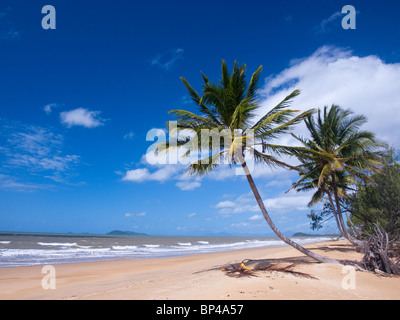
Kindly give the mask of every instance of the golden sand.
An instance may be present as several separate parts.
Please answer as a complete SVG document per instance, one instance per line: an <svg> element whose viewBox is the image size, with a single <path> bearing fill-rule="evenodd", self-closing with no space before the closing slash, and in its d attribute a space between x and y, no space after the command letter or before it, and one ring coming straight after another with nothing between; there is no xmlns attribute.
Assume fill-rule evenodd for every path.
<svg viewBox="0 0 400 320"><path fill-rule="evenodd" d="M289 246L251 249L176 257L93 262L55 265L55 289L44 289L42 283L47 275L42 273L43 266L4 268L0 269L0 299L147 299L209 300L284 299L400 299L400 279L384 277L372 273L359 271L340 265L316 263ZM261 260L268 259L274 263L296 263L293 270L309 274L317 279L307 278L280 272L257 271L254 277L230 277L220 269L234 263L239 263L245 259ZM307 245L305 246L322 255L337 259L361 260L362 256L346 241L340 240Z"/></svg>

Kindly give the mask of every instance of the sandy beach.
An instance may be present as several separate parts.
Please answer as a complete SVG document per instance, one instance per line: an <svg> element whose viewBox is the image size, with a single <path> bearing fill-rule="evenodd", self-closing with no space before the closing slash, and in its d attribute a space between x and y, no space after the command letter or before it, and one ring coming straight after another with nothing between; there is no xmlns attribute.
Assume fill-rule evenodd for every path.
<svg viewBox="0 0 400 320"><path fill-rule="evenodd" d="M175 299L182 300L231 300L303 299L400 299L400 279L384 277L365 272L355 271L339 265L315 263L289 246L251 249L176 257L93 262L55 265L55 289L43 289L42 280L48 274L42 273L42 266L7 268L0 269L0 299L61 299L76 300L126 299L157 300ZM296 275L274 271L257 271L253 277L231 278L221 269L235 263L239 263L245 259L252 259L258 262L266 260L283 266L295 263L294 271L306 273L315 278L301 277ZM361 259L362 255L356 252L347 241L341 240L305 245L314 251L323 255L338 259Z"/></svg>

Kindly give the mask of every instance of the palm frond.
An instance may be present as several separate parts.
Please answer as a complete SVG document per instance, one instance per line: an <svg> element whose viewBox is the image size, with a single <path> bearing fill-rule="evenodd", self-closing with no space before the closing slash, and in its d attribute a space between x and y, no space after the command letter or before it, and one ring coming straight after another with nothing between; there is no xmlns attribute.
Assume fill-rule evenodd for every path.
<svg viewBox="0 0 400 320"><path fill-rule="evenodd" d="M315 112L314 109L310 109L291 119L287 121L282 124L264 132L257 134L257 137L260 138L268 137L269 136L274 138L281 134L285 133L289 133L293 128L293 126L301 122L302 121L311 114ZM287 113L292 113L297 112L292 110L288 110Z"/></svg>
<svg viewBox="0 0 400 320"><path fill-rule="evenodd" d="M267 165L273 168L279 167L292 170L300 171L300 168L295 166L290 165L282 161L271 155L265 154L262 153L255 149L251 151L254 152L254 157L256 161Z"/></svg>
<svg viewBox="0 0 400 320"><path fill-rule="evenodd" d="M250 101L254 101L256 98L256 93L258 89L259 81L262 70L262 66L260 66L253 74L250 81L247 92L246 97L248 99L250 99Z"/></svg>
<svg viewBox="0 0 400 320"><path fill-rule="evenodd" d="M266 114L262 117L255 123L251 129L256 130L265 119L271 117L271 116L285 108L289 107L293 99L300 94L300 90L294 90L292 93L287 96L277 105L273 108ZM283 118L282 121L284 121Z"/></svg>

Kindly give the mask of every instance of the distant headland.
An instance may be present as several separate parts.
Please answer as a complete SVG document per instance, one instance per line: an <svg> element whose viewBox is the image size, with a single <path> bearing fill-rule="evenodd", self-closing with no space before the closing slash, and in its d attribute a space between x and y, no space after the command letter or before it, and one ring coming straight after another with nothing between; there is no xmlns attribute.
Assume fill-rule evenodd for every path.
<svg viewBox="0 0 400 320"><path fill-rule="evenodd" d="M107 235L111 235L126 236L148 236L147 234L143 233L138 233L130 231L129 231L114 230L108 233L107 234Z"/></svg>

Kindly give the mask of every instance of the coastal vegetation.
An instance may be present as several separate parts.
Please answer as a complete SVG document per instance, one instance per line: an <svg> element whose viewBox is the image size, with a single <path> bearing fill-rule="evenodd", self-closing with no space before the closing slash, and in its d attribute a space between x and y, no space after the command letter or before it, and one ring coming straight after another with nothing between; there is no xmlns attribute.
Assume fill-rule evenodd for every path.
<svg viewBox="0 0 400 320"><path fill-rule="evenodd" d="M384 233L386 233L391 241L396 241L400 236L400 171L399 156L394 149L388 149L384 154L382 158L383 164L380 172L374 173L371 177L372 181L364 180L359 181L355 192L351 194L344 204L350 215L349 227L354 234L359 235L369 236L375 233L377 227Z"/></svg>
<svg viewBox="0 0 400 320"><path fill-rule="evenodd" d="M320 215L313 212L309 215L317 227L322 220L323 216L332 215L335 219L337 227L341 235L357 247L358 251L365 253L362 266L373 270L378 269L390 273L400 274L400 268L390 260L389 256L393 254L393 248L399 232L399 216L400 210L396 185L396 170L398 165L393 157L393 151L384 153L385 144L379 141L372 132L359 129L367 120L364 115L355 115L349 110L345 110L336 105L332 105L329 109L326 105L323 110L319 110L315 120L313 114L306 117L305 122L311 138L303 138L291 133L302 146L292 148L291 153L301 162L300 180L293 184L292 188L301 191L315 190L309 205L311 206L321 201L326 200ZM347 225L344 216L347 212Z"/></svg>
<svg viewBox="0 0 400 320"><path fill-rule="evenodd" d="M325 105L323 111L319 110L315 120L313 115L309 115L305 120L306 125L311 137L308 139L300 137L292 133L293 137L301 143L302 147L292 148L291 152L297 157L301 164L300 180L293 185L296 190L303 191L316 190L311 200L310 205L317 203L324 198L328 200L337 224L340 234L355 245L363 245L347 231L339 198L346 198L349 191L357 180L371 180L366 172L378 172L381 165L379 151L384 145L378 141L372 132L359 130L360 126L366 122L365 116L361 115L353 116L351 110L344 110L334 104L329 109Z"/></svg>
<svg viewBox="0 0 400 320"><path fill-rule="evenodd" d="M390 148L385 151L381 157L382 163L378 172L369 174L368 179L358 179L352 187L351 191L340 199L339 204L342 212L346 214L347 220L346 228L353 238L358 239L363 246L359 247L359 251L366 252L362 264L366 268L372 270L381 270L387 273L399 274L400 270L398 266L400 259L400 246L399 242L400 230L400 170L399 157L394 149ZM312 210L309 216L312 220L312 229L320 229L324 223L335 215L334 210L329 202L325 202L322 210ZM392 260L398 261L394 264Z"/></svg>

